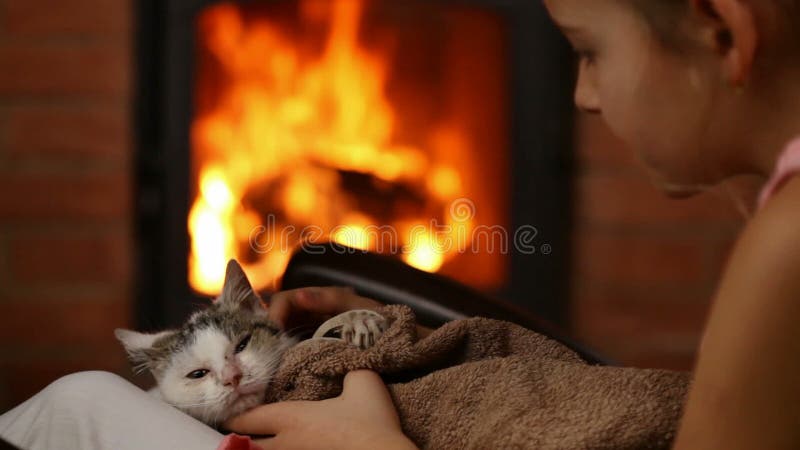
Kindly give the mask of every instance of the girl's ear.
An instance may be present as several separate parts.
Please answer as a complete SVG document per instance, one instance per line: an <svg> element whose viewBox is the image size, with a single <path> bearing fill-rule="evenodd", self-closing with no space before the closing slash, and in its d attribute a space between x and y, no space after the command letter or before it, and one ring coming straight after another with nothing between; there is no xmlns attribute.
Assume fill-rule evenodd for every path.
<svg viewBox="0 0 800 450"><path fill-rule="evenodd" d="M711 39L709 43L722 57L728 80L732 85L740 86L744 84L749 77L759 42L759 32L754 10L749 1L737 0L691 0L695 13L699 15L710 28Z"/></svg>
<svg viewBox="0 0 800 450"><path fill-rule="evenodd" d="M223 308L236 309L242 309L254 314L265 317L267 312L259 295L253 289L244 271L236 260L230 260L226 268L226 273L222 292L219 297L214 302Z"/></svg>
<svg viewBox="0 0 800 450"><path fill-rule="evenodd" d="M152 371L157 369L158 363L162 358L162 352L155 347L156 342L168 337L176 334L176 331L171 330L154 333L144 333L123 329L117 329L113 332L117 338L123 345L131 361L134 366L134 370L138 372L148 369Z"/></svg>

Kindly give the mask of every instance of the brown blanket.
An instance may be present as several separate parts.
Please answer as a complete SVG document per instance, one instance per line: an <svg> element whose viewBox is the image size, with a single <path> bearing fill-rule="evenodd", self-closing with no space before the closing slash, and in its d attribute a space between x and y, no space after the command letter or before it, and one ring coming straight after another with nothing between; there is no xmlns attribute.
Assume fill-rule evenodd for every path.
<svg viewBox="0 0 800 450"><path fill-rule="evenodd" d="M301 343L287 353L267 394L268 402L287 400L320 400L340 394L343 375L353 369L371 369L381 373L388 385L401 419L405 433L421 447L439 449L458 448L605 449L643 449L668 448L674 435L689 381L686 374L665 371L593 366L586 364L574 352L545 337L510 323L479 318L449 322L424 339L418 340L413 313L404 306L388 306L379 311L391 320L390 327L372 348L362 351L341 342L312 340Z"/></svg>

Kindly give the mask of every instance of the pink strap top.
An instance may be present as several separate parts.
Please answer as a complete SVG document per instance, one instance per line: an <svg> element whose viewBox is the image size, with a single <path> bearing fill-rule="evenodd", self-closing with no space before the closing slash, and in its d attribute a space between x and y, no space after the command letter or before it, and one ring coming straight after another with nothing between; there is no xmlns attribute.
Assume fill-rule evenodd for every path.
<svg viewBox="0 0 800 450"><path fill-rule="evenodd" d="M758 202L758 209L761 209L772 196L777 193L787 180L800 171L800 136L794 140L784 149L777 162L772 175L761 191Z"/></svg>

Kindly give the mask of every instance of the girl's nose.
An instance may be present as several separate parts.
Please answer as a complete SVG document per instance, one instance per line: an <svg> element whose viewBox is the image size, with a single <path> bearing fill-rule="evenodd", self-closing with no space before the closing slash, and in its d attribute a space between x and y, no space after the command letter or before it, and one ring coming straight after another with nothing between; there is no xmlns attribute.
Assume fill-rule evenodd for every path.
<svg viewBox="0 0 800 450"><path fill-rule="evenodd" d="M575 92L575 98L574 100L577 107L581 110L588 113L597 114L602 112L597 94L595 90L591 89L586 86L579 83L576 87Z"/></svg>
<svg viewBox="0 0 800 450"><path fill-rule="evenodd" d="M574 96L574 100L577 107L583 111L589 113L598 114L602 112L595 80L591 70L584 67L581 67L575 89Z"/></svg>
<svg viewBox="0 0 800 450"><path fill-rule="evenodd" d="M225 386L231 386L237 388L243 376L240 368L232 364L227 364L222 371L222 384Z"/></svg>

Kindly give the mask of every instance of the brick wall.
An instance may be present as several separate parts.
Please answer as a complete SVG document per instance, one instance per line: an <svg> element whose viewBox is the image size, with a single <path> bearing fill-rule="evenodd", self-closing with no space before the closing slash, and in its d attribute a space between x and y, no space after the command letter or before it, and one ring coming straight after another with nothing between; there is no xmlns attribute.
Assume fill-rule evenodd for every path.
<svg viewBox="0 0 800 450"><path fill-rule="evenodd" d="M686 369L691 367L712 296L723 267L724 261L743 222L743 216L730 198L720 191L709 192L688 200L669 200L650 185L645 173L631 151L612 136L599 117L580 116L577 129L577 168L575 180L575 206L576 226L573 255L573 275L572 314L573 328L582 340L620 362L635 366ZM739 197L752 200L754 189L752 180L743 180L732 188Z"/></svg>
<svg viewBox="0 0 800 450"><path fill-rule="evenodd" d="M0 412L23 400L60 375L78 370L99 369L128 372L124 358L112 335L112 328L129 325L131 292L131 156L130 127L132 11L126 0L0 0L0 223Z"/></svg>

